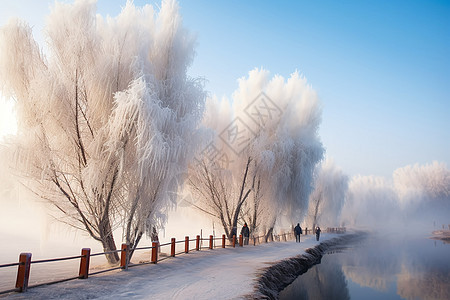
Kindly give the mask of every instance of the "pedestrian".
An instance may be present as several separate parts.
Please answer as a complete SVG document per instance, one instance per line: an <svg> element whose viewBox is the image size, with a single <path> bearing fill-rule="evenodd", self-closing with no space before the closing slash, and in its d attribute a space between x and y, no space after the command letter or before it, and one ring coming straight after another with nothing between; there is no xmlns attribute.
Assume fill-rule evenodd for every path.
<svg viewBox="0 0 450 300"><path fill-rule="evenodd" d="M299 223L295 226L294 231L294 233L296 238L296 242L300 242L300 236L302 233L302 229L299 224Z"/></svg>
<svg viewBox="0 0 450 300"><path fill-rule="evenodd" d="M151 238L152 242L158 242L158 253L162 252L161 251L161 249L159 244L159 240L157 231L155 227L153 227L152 230Z"/></svg>
<svg viewBox="0 0 450 300"><path fill-rule="evenodd" d="M316 231L316 240L319 241L320 235L321 230L319 226L317 226Z"/></svg>
<svg viewBox="0 0 450 300"><path fill-rule="evenodd" d="M244 222L244 225L241 230L241 234L243 237L244 241L244 245L248 245L249 241L249 229L246 222L245 224Z"/></svg>
<svg viewBox="0 0 450 300"><path fill-rule="evenodd" d="M233 236L237 236L237 227L233 227L231 231L231 238L232 240Z"/></svg>
<svg viewBox="0 0 450 300"><path fill-rule="evenodd" d="M152 242L159 242L158 234L155 227L153 227L152 230L151 238Z"/></svg>

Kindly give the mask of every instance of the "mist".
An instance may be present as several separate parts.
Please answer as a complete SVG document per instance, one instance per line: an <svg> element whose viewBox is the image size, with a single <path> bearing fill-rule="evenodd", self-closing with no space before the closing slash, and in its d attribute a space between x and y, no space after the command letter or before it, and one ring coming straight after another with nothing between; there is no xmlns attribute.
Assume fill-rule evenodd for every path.
<svg viewBox="0 0 450 300"><path fill-rule="evenodd" d="M430 233L434 229L441 229L443 224L446 230L450 214L450 171L444 163L434 162L423 165L418 164L405 166L394 171L391 179L373 176L355 176L350 180L345 204L343 208L341 221L343 225L359 228L367 228L373 230L384 230L395 231L399 230L411 232Z"/></svg>
<svg viewBox="0 0 450 300"><path fill-rule="evenodd" d="M345 202L348 189L348 176L336 165L332 159L327 158L327 159L317 166L315 173L314 189L309 198L309 203L307 216L304 222L305 227L313 225L313 227L325 223L330 227L338 227L340 223L341 212Z"/></svg>

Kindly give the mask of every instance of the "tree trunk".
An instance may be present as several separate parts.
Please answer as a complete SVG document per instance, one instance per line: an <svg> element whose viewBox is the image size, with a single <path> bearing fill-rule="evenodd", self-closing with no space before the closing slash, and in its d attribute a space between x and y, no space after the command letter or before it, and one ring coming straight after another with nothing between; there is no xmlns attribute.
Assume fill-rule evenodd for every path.
<svg viewBox="0 0 450 300"><path fill-rule="evenodd" d="M271 227L268 231L265 237L266 244L269 241L273 241L273 227Z"/></svg>
<svg viewBox="0 0 450 300"><path fill-rule="evenodd" d="M130 250L128 258L128 261L130 261L134 253L134 252L138 245L144 233L143 231L139 231L139 232L136 238L130 246Z"/></svg>
<svg viewBox="0 0 450 300"><path fill-rule="evenodd" d="M317 202L316 202L314 214L313 221L313 234L315 233L315 229L317 224L317 220L319 209L320 202L320 198L317 198Z"/></svg>
<svg viewBox="0 0 450 300"><path fill-rule="evenodd" d="M240 193L235 211L233 213L233 217L231 227L236 230L236 236L238 236L237 231L237 225L242 206L248 197L248 196L252 190L253 187L249 188L245 194L244 196L244 192L247 180L247 176L249 171L249 167L252 159L249 157L247 161L247 163L244 174L240 191Z"/></svg>
<svg viewBox="0 0 450 300"><path fill-rule="evenodd" d="M106 236L105 236L102 242L104 252L116 251L117 250L112 233ZM109 264L116 265L119 261L119 256L117 252L112 252L114 253L109 253L105 254L107 260Z"/></svg>
<svg viewBox="0 0 450 300"><path fill-rule="evenodd" d="M116 251L117 249L115 243L113 234L109 219L109 217L105 218L107 219L102 220L102 221L99 227L100 227L100 236L103 247L104 252ZM117 264L119 261L119 256L117 252L115 252L111 253L105 254L109 264Z"/></svg>

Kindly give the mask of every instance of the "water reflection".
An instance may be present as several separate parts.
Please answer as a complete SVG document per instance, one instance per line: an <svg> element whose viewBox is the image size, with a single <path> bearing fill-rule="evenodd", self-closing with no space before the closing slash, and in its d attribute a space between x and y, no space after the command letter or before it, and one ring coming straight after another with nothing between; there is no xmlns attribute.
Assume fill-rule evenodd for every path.
<svg viewBox="0 0 450 300"><path fill-rule="evenodd" d="M341 253L328 254L324 256L320 265L316 265L306 273L296 279L293 283L280 293L280 299L360 299L363 294L363 299L450 299L450 264L449 255L450 245L442 242L420 237L404 237L400 235L390 237L372 236L360 244L346 250Z"/></svg>
<svg viewBox="0 0 450 300"><path fill-rule="evenodd" d="M333 260L328 260L329 256L324 256L321 264L316 265L306 273L300 276L290 285L283 290L280 294L280 299L338 299L336 300L345 299L350 299L349 292L346 285L345 276L341 268L340 264Z"/></svg>

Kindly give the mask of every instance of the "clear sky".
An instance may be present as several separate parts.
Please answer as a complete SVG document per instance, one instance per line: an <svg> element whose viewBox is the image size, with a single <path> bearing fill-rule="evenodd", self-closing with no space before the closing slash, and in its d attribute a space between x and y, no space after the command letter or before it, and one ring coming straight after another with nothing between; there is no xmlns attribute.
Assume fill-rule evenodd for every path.
<svg viewBox="0 0 450 300"><path fill-rule="evenodd" d="M237 78L245 76L254 67L263 67L272 73L287 77L297 69L318 92L323 108L323 118L320 134L328 155L349 175L379 175L389 177L396 168L415 163L425 164L435 160L444 162L450 167L450 1L256 1L237 1L179 0L185 26L198 35L197 56L189 72L193 76L202 76L208 80L206 87L213 95L230 97L237 86ZM9 17L16 16L29 22L37 39L41 41L44 19L53 1L41 0L0 0L0 25L4 25ZM116 16L126 0L98 0L98 13ZM140 6L146 3L159 5L159 1L134 0L135 4Z"/></svg>

